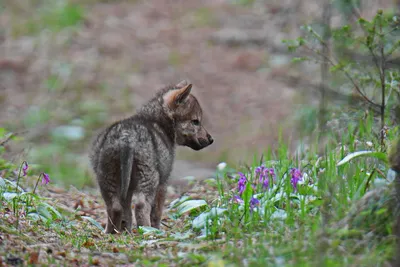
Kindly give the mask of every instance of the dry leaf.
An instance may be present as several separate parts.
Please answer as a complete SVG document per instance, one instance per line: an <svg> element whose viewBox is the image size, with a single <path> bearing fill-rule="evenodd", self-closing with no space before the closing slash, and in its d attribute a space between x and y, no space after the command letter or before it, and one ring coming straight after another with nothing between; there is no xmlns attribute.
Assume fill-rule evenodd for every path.
<svg viewBox="0 0 400 267"><path fill-rule="evenodd" d="M64 251L59 251L61 252L57 252L57 255L61 256L65 258L66 256L66 252Z"/></svg>
<svg viewBox="0 0 400 267"><path fill-rule="evenodd" d="M38 264L39 262L39 252L32 252L30 255L29 260L29 264Z"/></svg>
<svg viewBox="0 0 400 267"><path fill-rule="evenodd" d="M91 241L85 241L82 246L85 246L83 247L88 248L94 246L94 243Z"/></svg>
<svg viewBox="0 0 400 267"><path fill-rule="evenodd" d="M76 209L80 206L82 208L84 208L84 204L82 200L80 199L77 201L76 202L74 206L74 209Z"/></svg>
<svg viewBox="0 0 400 267"><path fill-rule="evenodd" d="M98 258L94 258L93 260L92 258L92 265L98 266L99 265L100 265L99 259Z"/></svg>

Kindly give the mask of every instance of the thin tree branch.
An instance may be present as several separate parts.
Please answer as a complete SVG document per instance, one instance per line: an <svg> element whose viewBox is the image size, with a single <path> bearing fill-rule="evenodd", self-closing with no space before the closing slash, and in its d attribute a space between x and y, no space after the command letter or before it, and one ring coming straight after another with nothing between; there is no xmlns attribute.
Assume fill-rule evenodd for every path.
<svg viewBox="0 0 400 267"><path fill-rule="evenodd" d="M319 111L319 126L321 131L325 128L326 120L326 107L327 103L326 102L325 85L328 81L329 69L329 64L328 60L330 52L329 44L329 40L331 36L331 31L330 27L332 14L331 9L331 5L330 0L325 0L322 17L323 23L323 29L324 27L323 33L321 45L322 45L322 54L326 56L323 61L321 65L321 78L320 91L321 95Z"/></svg>

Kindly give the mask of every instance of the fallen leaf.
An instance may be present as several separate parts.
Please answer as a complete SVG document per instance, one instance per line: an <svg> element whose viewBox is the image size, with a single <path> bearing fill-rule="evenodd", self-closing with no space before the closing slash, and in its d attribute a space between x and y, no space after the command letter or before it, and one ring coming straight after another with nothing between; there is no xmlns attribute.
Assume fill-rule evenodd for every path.
<svg viewBox="0 0 400 267"><path fill-rule="evenodd" d="M94 243L91 241L86 241L81 245L84 246L86 248L88 248L94 246Z"/></svg>
<svg viewBox="0 0 400 267"><path fill-rule="evenodd" d="M66 252L64 251L59 251L61 252L57 252L58 257L59 256L66 257Z"/></svg>
<svg viewBox="0 0 400 267"><path fill-rule="evenodd" d="M83 215L89 214L92 215L96 215L96 212L92 210L87 209L83 209L80 211L84 214Z"/></svg>
<svg viewBox="0 0 400 267"><path fill-rule="evenodd" d="M98 266L99 265L100 265L99 259L98 258L94 258L93 260L92 258L92 265Z"/></svg>
<svg viewBox="0 0 400 267"><path fill-rule="evenodd" d="M76 209L80 206L82 208L84 208L84 204L82 200L80 199L77 201L76 202L74 206L74 209Z"/></svg>
<svg viewBox="0 0 400 267"><path fill-rule="evenodd" d="M57 187L51 186L52 187L48 187L48 190L51 192L59 194L64 193L66 192L64 188Z"/></svg>
<svg viewBox="0 0 400 267"><path fill-rule="evenodd" d="M30 255L29 260L29 264L38 264L39 262L39 252L32 252Z"/></svg>

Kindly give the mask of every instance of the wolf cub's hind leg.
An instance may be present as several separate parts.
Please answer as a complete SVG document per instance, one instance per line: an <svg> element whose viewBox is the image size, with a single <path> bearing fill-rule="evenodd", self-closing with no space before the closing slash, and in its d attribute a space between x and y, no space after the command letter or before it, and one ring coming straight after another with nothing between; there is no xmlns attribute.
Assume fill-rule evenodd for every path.
<svg viewBox="0 0 400 267"><path fill-rule="evenodd" d="M106 204L107 208L107 212L108 218L106 229L106 233L110 233L114 234L118 232L121 232L121 226L123 211L122 206L119 200L114 198Z"/></svg>
<svg viewBox="0 0 400 267"><path fill-rule="evenodd" d="M121 226L122 231L124 231L131 232L132 228L132 211L131 202L131 198L127 198L130 200L125 202L127 203L123 203L123 212Z"/></svg>
<svg viewBox="0 0 400 267"><path fill-rule="evenodd" d="M165 201L167 188L166 185L159 185L157 189L157 192L152 206L151 215L151 226L155 228L160 228L161 219L163 212L164 205Z"/></svg>
<svg viewBox="0 0 400 267"><path fill-rule="evenodd" d="M151 208L151 203L148 195L146 198L142 195L139 199L137 203L135 203L135 215L137 227L142 226L151 226L150 218Z"/></svg>

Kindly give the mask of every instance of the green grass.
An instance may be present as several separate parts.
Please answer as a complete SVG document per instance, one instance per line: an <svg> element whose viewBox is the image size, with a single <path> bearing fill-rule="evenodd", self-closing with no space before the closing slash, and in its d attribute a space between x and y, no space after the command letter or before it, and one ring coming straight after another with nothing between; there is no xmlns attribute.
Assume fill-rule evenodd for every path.
<svg viewBox="0 0 400 267"><path fill-rule="evenodd" d="M57 32L67 28L76 26L83 22L84 16L84 8L80 5L66 1L40 1L39 5L31 5L31 8L36 11L31 14L27 14L24 20L18 21L14 21L12 32L15 37L26 35L35 35L44 30L48 30L53 32Z"/></svg>
<svg viewBox="0 0 400 267"><path fill-rule="evenodd" d="M52 249L64 254L63 248L75 253L67 252L64 259L55 259L48 255L46 265L53 261L57 264L75 257L78 262L106 263L108 258L104 254L120 255L118 260L121 264L136 263L142 266L168 266L172 264L210 266L241 266L246 263L252 266L384 266L394 255L394 239L392 235L392 216L390 210L390 182L386 182L388 168L385 158L372 155L361 157L356 156L337 167L338 162L353 152L372 149L379 151L378 139L374 137L374 124L372 118L367 118L354 125L348 125L348 133L343 133L335 143L340 145L325 148L325 154L317 155L318 139L304 156L299 158L290 155L287 144L280 142L278 150L265 153L262 159L255 157L243 166L222 166L216 170L217 178L207 180L194 186L193 193L174 200L165 212L165 223L169 226L159 230L143 226L132 233L112 236L101 234L102 227L96 218L103 218L104 208L92 208L100 217L92 214L89 219L77 211L65 210L58 204L69 198L73 201L74 192L55 199L44 198L25 189L16 195L14 174L10 170L0 183L0 194L2 230L13 236L12 244L17 240L25 244L40 242L32 232L40 233L46 236L55 236L60 244ZM48 152L49 164L38 168L55 176L63 169L55 162L63 152L56 149ZM265 188L256 170L260 165L274 170L274 176L268 176L269 187ZM20 183L25 188L33 188L39 170L36 166ZM295 190L292 182L291 168L299 169L302 176ZM98 195L80 197L86 207L101 200ZM387 135L389 143L398 136L398 127L391 127ZM238 192L238 182L241 175L247 177L242 192ZM11 250L28 263L30 259L17 250ZM5 259L9 254L0 249L0 255ZM1 165L11 170L18 167L11 165ZM81 175L78 167L72 175ZM367 192L372 196L365 201ZM71 161L69 169L77 162ZM19 215L19 225L15 224Z"/></svg>

